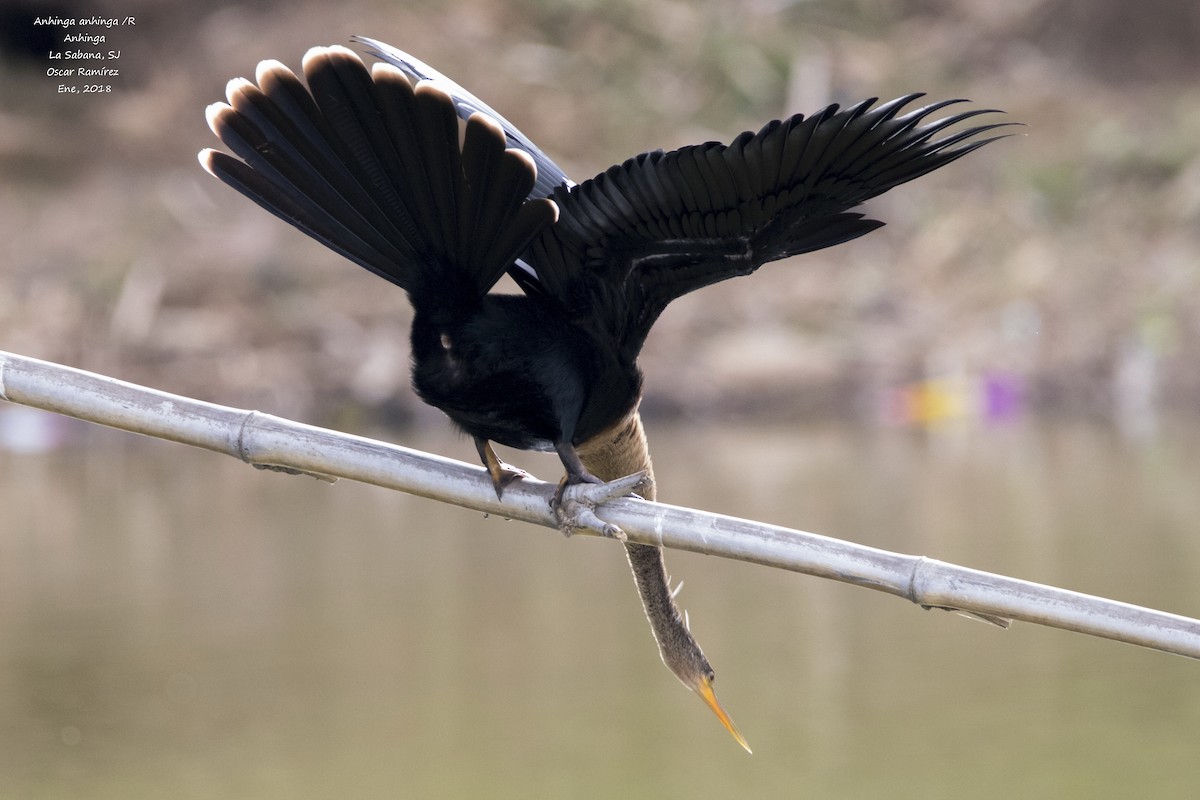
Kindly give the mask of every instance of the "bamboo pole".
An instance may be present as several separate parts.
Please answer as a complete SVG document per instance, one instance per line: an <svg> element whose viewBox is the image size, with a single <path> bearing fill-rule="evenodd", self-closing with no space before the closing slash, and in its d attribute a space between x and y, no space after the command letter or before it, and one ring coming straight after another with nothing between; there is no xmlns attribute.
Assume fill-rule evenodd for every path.
<svg viewBox="0 0 1200 800"><path fill-rule="evenodd" d="M481 467L394 445L303 424L259 412L217 405L140 386L93 373L0 351L0 399L132 432L183 443L230 455L257 467L333 479L343 477L547 527L558 527L548 504L555 485L530 478L511 484L500 501ZM801 531L690 509L626 498L603 504L597 515L623 529L630 540L746 561L849 583L905 598L923 607L959 610L1005 627L1009 620L1023 620L1200 659L1200 620L958 566L922 556L904 555Z"/></svg>

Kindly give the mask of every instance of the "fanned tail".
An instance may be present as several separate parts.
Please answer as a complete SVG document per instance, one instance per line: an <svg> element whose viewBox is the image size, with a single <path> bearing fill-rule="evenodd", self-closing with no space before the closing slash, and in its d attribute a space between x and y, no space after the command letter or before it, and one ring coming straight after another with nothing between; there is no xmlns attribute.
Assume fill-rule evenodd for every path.
<svg viewBox="0 0 1200 800"><path fill-rule="evenodd" d="M548 197L558 185L574 185L561 168L513 124L462 86L414 56L386 43L363 36L352 36L353 40L366 46L370 54L396 67L413 81L431 81L450 95L460 119L467 119L477 112L481 112L495 119L505 132L509 146L525 151L532 157L537 167L536 185L531 193L532 197Z"/></svg>
<svg viewBox="0 0 1200 800"><path fill-rule="evenodd" d="M237 78L227 85L227 103L215 103L206 110L211 129L237 157L209 149L200 152L200 162L210 173L300 230L363 267L409 291L453 279L478 296L486 293L540 232L557 218L557 208L550 200L527 200L538 173L531 155L506 146L504 129L487 114L477 113L467 119L462 139L453 97L431 82L413 83L392 65L378 64L370 72L354 52L337 46L310 49L302 63L308 86L277 60L259 63L256 84Z"/></svg>

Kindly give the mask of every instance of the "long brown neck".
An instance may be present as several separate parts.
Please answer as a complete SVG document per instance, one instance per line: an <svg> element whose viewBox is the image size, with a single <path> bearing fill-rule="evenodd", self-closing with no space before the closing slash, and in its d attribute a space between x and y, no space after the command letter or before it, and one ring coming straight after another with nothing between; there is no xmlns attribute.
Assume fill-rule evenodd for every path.
<svg viewBox="0 0 1200 800"><path fill-rule="evenodd" d="M636 585L663 661L678 676L702 665L706 672L712 672L701 649L688 630L671 594L668 575L661 548L655 546L626 542L625 547ZM647 500L656 500L656 490L648 445L639 414L636 410L620 423L577 448L581 460L591 473L602 480L609 481L644 470L648 476L640 493Z"/></svg>

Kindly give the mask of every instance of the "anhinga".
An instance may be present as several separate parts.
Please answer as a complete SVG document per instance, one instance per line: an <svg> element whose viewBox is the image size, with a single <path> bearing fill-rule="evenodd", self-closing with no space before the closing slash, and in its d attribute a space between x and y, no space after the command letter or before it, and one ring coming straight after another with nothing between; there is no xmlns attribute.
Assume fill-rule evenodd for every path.
<svg viewBox="0 0 1200 800"><path fill-rule="evenodd" d="M368 70L358 56L344 47L313 48L302 60L308 87L276 60L259 63L256 84L237 78L227 85L228 102L208 107L210 127L238 158L207 149L199 157L209 172L300 230L407 292L414 310L411 335L414 390L473 438L498 495L524 473L499 461L490 442L525 450L555 450L567 471L555 503L564 529L598 520L564 511L605 496L604 482L645 471L639 494L655 498L649 453L638 410L643 380L636 359L655 320L671 301L698 288L753 271L767 262L846 242L883 225L848 210L888 189L932 171L999 137L980 137L1004 123L946 130L987 110L970 110L930 121L930 116L957 99L905 110L919 93L876 105L875 99L774 122L725 144L711 143L638 155L578 185L513 125L461 87L409 55L377 41L360 39L380 61ZM713 671L674 603L660 548L625 542L628 558L663 661L682 682L701 696L739 743L750 749L712 693ZM489 293L505 272L515 280L523 295Z"/></svg>

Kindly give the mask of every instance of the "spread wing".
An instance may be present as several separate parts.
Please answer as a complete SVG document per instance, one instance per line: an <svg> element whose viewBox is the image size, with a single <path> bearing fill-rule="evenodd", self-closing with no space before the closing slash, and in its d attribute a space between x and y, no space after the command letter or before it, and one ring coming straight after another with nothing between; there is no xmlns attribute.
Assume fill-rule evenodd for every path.
<svg viewBox="0 0 1200 800"><path fill-rule="evenodd" d="M756 133L743 133L726 146L716 142L642 154L576 186L559 186L552 196L561 212L557 223L537 238L526 258L537 272L537 279L518 280L529 294L552 297L573 317L599 327L635 354L658 315L674 299L704 286L753 271L766 262L839 244L870 232L883 224L850 210L870 198L945 165L1004 135L982 136L1011 122L952 127L991 110L969 110L932 120L930 116L959 100L938 102L900 113L921 94L911 94L876 106L874 98L842 110L835 104L812 116L773 121Z"/></svg>

